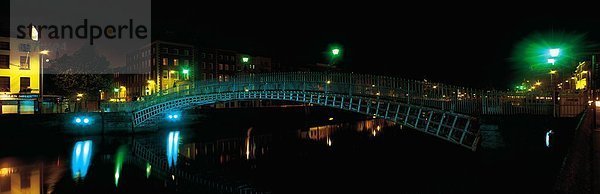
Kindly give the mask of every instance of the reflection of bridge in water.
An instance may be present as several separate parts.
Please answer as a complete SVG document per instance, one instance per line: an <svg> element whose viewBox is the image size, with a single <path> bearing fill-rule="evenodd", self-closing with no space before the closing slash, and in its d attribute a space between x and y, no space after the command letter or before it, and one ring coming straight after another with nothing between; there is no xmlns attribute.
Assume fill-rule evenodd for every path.
<svg viewBox="0 0 600 194"><path fill-rule="evenodd" d="M243 100L275 100L288 101L325 106L359 113L375 118L380 118L421 131L459 145L475 150L480 139L479 126L476 116L488 114L529 113L529 108L503 100L502 94L493 93L436 83L417 81L384 76L362 75L346 73L282 73L247 75L238 76L223 82L216 80L197 82L192 85L181 86L146 97L141 101L122 103L108 103L103 105L105 110L114 112L124 111L133 113L133 125L137 127L151 124L158 119L163 118L167 112L224 101ZM541 102L540 110L535 113L547 114L547 103Z"/></svg>

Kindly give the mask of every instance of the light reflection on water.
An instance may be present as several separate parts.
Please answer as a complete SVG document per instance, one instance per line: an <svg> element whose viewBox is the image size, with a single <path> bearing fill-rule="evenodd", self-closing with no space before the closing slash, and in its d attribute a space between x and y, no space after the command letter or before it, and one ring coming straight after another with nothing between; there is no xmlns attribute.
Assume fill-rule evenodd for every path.
<svg viewBox="0 0 600 194"><path fill-rule="evenodd" d="M173 131L151 135L146 139L154 139L147 142L148 148L154 152L156 156L165 160L169 168L180 169L183 163L191 164L192 168L187 165L185 170L191 170L190 174L202 174L202 170L220 165L227 165L233 162L251 163L260 160L272 150L272 146L281 146L287 144L273 144L274 137L278 137L282 134L273 134L269 131L261 131L249 126L242 135L227 138L214 140L193 140L198 137L190 135L184 144L181 130ZM127 161L131 158L135 158L128 143L122 144L124 138L110 137L107 145L107 140L85 140L77 141L72 145L70 163L66 163L66 170L70 165L72 179L85 185L95 185L99 182L109 181L112 177L113 188L122 189L121 181L127 184L140 184L140 180L129 180L128 173L134 172L145 179L161 179L160 173L152 173L161 170L161 166L155 166L146 160L141 160L141 165L136 166ZM344 130L356 131L368 136L378 135L382 133L382 128L392 124L381 120L368 120L354 123L347 123L315 126L297 130L289 130L292 139L314 141L333 147L336 132ZM64 186L65 182L61 180L62 175L50 171L47 165L44 169L48 179L52 178L54 183L50 184L46 183L46 192L53 192L55 183L62 184L61 189L83 187L75 185ZM195 168L198 163L189 163L189 161L208 161L215 165L199 168ZM60 155L55 162L55 166L61 167ZM175 180L173 175L167 174L168 179ZM111 144L122 145L115 148L110 146ZM143 142L143 137L136 141ZM105 168L113 168L110 170L102 170ZM164 142L166 137L166 145L160 142ZM98 156L93 158L95 152ZM115 143L110 143L114 139ZM56 170L52 171L61 172Z"/></svg>
<svg viewBox="0 0 600 194"><path fill-rule="evenodd" d="M72 175L73 179L78 180L84 180L87 175L89 167L91 163L91 158L93 150L93 142L90 140L83 141L77 141L73 148L71 160L71 167Z"/></svg>
<svg viewBox="0 0 600 194"><path fill-rule="evenodd" d="M176 166L177 162L178 155L179 153L180 131L172 131L168 133L166 151L167 160L168 164L169 167L173 167Z"/></svg>

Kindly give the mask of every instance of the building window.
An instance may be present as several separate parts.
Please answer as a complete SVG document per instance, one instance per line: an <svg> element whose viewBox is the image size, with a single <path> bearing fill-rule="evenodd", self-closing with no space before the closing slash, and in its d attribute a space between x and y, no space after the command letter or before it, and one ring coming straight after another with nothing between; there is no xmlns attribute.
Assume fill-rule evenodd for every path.
<svg viewBox="0 0 600 194"><path fill-rule="evenodd" d="M0 92L10 92L10 77L0 77Z"/></svg>
<svg viewBox="0 0 600 194"><path fill-rule="evenodd" d="M223 70L223 64L218 64L218 70Z"/></svg>
<svg viewBox="0 0 600 194"><path fill-rule="evenodd" d="M201 54L202 58L206 58L206 53L202 52L204 53Z"/></svg>
<svg viewBox="0 0 600 194"><path fill-rule="evenodd" d="M162 65L168 65L168 58L163 58Z"/></svg>
<svg viewBox="0 0 600 194"><path fill-rule="evenodd" d="M219 59L222 60L223 59L223 55L219 55Z"/></svg>
<svg viewBox="0 0 600 194"><path fill-rule="evenodd" d="M22 69L29 70L30 68L30 57L28 56L20 56L20 69Z"/></svg>
<svg viewBox="0 0 600 194"><path fill-rule="evenodd" d="M20 175L21 188L30 188L31 186L31 176L29 171L24 171L26 172L21 172Z"/></svg>
<svg viewBox="0 0 600 194"><path fill-rule="evenodd" d="M209 59L213 59L213 54L209 54Z"/></svg>
<svg viewBox="0 0 600 194"><path fill-rule="evenodd" d="M28 44L20 44L19 47L19 51L22 52L31 52L31 46Z"/></svg>
<svg viewBox="0 0 600 194"><path fill-rule="evenodd" d="M11 68L9 66L9 55L0 55L0 69L7 69Z"/></svg>
<svg viewBox="0 0 600 194"><path fill-rule="evenodd" d="M168 70L163 70L162 73L162 77L164 78L168 78Z"/></svg>
<svg viewBox="0 0 600 194"><path fill-rule="evenodd" d="M219 82L222 82L223 80L223 75L220 75L219 73L218 78Z"/></svg>
<svg viewBox="0 0 600 194"><path fill-rule="evenodd" d="M174 54L179 54L179 50L177 49L171 49L171 53Z"/></svg>
<svg viewBox="0 0 600 194"><path fill-rule="evenodd" d="M166 54L168 54L168 48L161 48L161 53Z"/></svg>
<svg viewBox="0 0 600 194"><path fill-rule="evenodd" d="M209 73L209 79L213 79L213 74L211 73Z"/></svg>
<svg viewBox="0 0 600 194"><path fill-rule="evenodd" d="M30 92L30 78L28 77L21 77L20 80L20 91L25 92Z"/></svg>
<svg viewBox="0 0 600 194"><path fill-rule="evenodd" d="M8 42L0 42L0 50L10 50L10 43Z"/></svg>
<svg viewBox="0 0 600 194"><path fill-rule="evenodd" d="M188 65L189 67L190 63L189 65L189 60L185 59L187 60L184 60L184 65Z"/></svg>
<svg viewBox="0 0 600 194"><path fill-rule="evenodd" d="M4 176L0 177L0 192L10 192L11 190L11 176Z"/></svg>
<svg viewBox="0 0 600 194"><path fill-rule="evenodd" d="M205 69L206 69L206 62L202 62L202 68Z"/></svg>
<svg viewBox="0 0 600 194"><path fill-rule="evenodd" d="M202 73L202 80L206 80L206 73Z"/></svg>
<svg viewBox="0 0 600 194"><path fill-rule="evenodd" d="M184 55L187 56L189 55L189 50L184 50Z"/></svg>
<svg viewBox="0 0 600 194"><path fill-rule="evenodd" d="M177 59L172 60L174 61L174 65L177 66L180 64L178 62L180 61Z"/></svg>
<svg viewBox="0 0 600 194"><path fill-rule="evenodd" d="M224 70L228 71L229 69L229 65L227 64L224 65Z"/></svg>
<svg viewBox="0 0 600 194"><path fill-rule="evenodd" d="M213 63L209 63L210 69L214 69L214 64Z"/></svg>

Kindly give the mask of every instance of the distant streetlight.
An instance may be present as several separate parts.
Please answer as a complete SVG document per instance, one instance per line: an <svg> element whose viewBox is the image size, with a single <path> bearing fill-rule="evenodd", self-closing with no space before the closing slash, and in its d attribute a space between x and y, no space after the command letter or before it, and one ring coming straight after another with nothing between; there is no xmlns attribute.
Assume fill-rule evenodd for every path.
<svg viewBox="0 0 600 194"><path fill-rule="evenodd" d="M326 52L329 58L329 66L334 66L336 62L341 56L343 51L340 45L330 45L329 48L330 49Z"/></svg>
<svg viewBox="0 0 600 194"><path fill-rule="evenodd" d="M555 64L556 60L553 58L549 58L551 59L547 59L547 63L549 63L553 65Z"/></svg>
<svg viewBox="0 0 600 194"><path fill-rule="evenodd" d="M244 63L248 63L249 61L249 57L242 57L242 62Z"/></svg>
<svg viewBox="0 0 600 194"><path fill-rule="evenodd" d="M187 69L183 69L182 73L185 75L187 81L188 79L189 81L189 70Z"/></svg>
<svg viewBox="0 0 600 194"><path fill-rule="evenodd" d="M549 53L551 57L558 57L560 53L560 49L556 48L552 49L549 49Z"/></svg>

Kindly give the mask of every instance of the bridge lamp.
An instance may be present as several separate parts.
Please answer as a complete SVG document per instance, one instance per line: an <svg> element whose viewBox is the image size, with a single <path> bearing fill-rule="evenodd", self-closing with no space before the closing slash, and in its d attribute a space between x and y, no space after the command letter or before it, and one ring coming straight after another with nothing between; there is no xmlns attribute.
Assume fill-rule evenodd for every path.
<svg viewBox="0 0 600 194"><path fill-rule="evenodd" d="M187 69L185 69L181 72L183 72L183 74L189 74L189 70Z"/></svg>
<svg viewBox="0 0 600 194"><path fill-rule="evenodd" d="M327 84L331 84L331 81L329 80L326 81Z"/></svg>
<svg viewBox="0 0 600 194"><path fill-rule="evenodd" d="M242 57L242 62L244 63L248 63L249 61L249 57Z"/></svg>
<svg viewBox="0 0 600 194"><path fill-rule="evenodd" d="M82 116L84 117L77 117L74 119L74 123L78 125L88 125L92 123L92 119L88 117Z"/></svg>

